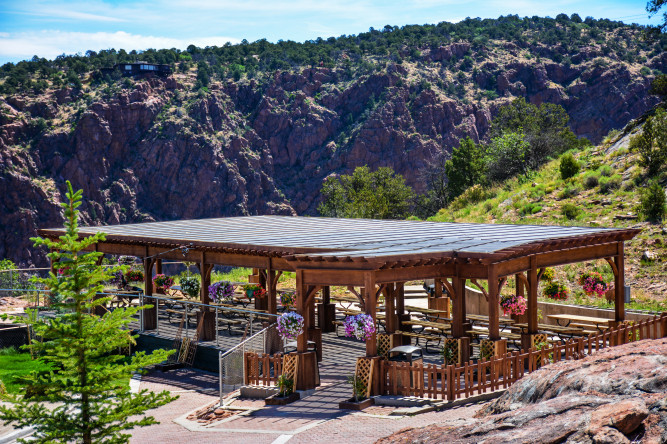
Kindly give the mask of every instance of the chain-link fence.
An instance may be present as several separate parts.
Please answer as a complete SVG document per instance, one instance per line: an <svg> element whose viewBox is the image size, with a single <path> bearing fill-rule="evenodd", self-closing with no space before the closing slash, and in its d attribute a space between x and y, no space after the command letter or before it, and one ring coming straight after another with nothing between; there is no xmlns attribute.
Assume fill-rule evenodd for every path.
<svg viewBox="0 0 667 444"><path fill-rule="evenodd" d="M27 297L32 302L38 303L37 298L40 292L37 290L43 290L44 286L31 280L36 277L46 277L51 269L45 268L33 268L31 269L16 269L0 270L0 297L5 297L9 296L18 297Z"/></svg>
<svg viewBox="0 0 667 444"><path fill-rule="evenodd" d="M224 395L243 385L245 378L245 369L244 356L246 352L252 352L265 354L267 353L271 354L282 350L283 345L275 323L258 332L225 352L220 352L219 364L220 384L220 401L222 404Z"/></svg>

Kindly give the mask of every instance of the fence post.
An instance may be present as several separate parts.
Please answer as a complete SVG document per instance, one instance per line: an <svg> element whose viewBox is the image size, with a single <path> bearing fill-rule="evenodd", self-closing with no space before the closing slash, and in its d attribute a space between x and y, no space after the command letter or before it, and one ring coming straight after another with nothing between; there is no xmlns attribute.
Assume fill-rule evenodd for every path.
<svg viewBox="0 0 667 444"><path fill-rule="evenodd" d="M145 331L144 326L144 309L142 309L138 312L140 313L140 331L143 332ZM143 307L144 305L143 296L144 296L142 292L140 295L140 306Z"/></svg>
<svg viewBox="0 0 667 444"><path fill-rule="evenodd" d="M253 336L253 325L254 315L251 313L249 317L250 326L249 331L250 329L250 336Z"/></svg>
<svg viewBox="0 0 667 444"><path fill-rule="evenodd" d="M155 309L156 313L155 317L156 321L156 332L159 337L159 323L160 325L159 318L159 299L154 299L155 303Z"/></svg>
<svg viewBox="0 0 667 444"><path fill-rule="evenodd" d="M188 304L186 301L184 304L185 313L184 316L185 322L186 338L189 338L189 317Z"/></svg>
<svg viewBox="0 0 667 444"><path fill-rule="evenodd" d="M215 310L215 330L216 342L216 346L219 346L219 333L218 314L218 308L216 305Z"/></svg>

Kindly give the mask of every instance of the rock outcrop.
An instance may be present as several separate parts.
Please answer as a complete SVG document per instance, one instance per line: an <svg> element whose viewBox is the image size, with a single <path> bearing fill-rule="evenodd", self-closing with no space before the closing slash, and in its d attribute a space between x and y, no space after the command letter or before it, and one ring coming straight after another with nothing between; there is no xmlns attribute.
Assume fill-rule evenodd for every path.
<svg viewBox="0 0 667 444"><path fill-rule="evenodd" d="M421 63L453 64L471 51L469 43L452 43L424 51L418 64L387 62L383 69L360 75L348 74L344 69L314 68L272 73L268 78L213 83L205 95L192 90L193 74L165 78L145 78L113 91L94 86L83 92L68 88L48 91L40 95L3 97L0 103L0 256L8 257L22 265L45 265L44 252L33 251L29 239L39 227L61 226L62 220L59 204L66 179L85 192L84 224L103 224L255 214L316 214L322 180L333 173L348 174L358 166L391 166L418 191L424 191L419 172L439 152L453 148L462 137L485 138L497 107L514 97L523 96L533 103L552 102L562 105L570 115L572 130L597 142L612 128L619 128L651 108L658 100L646 94L651 80L619 62L602 69L586 61L595 55L582 53L579 65L527 61L519 57L485 61L473 72L458 72L456 81L441 67L443 79L438 86L418 79L428 74ZM473 99L479 89L496 90L497 98ZM666 60L655 57L649 62L657 69L667 70ZM465 97L446 88L458 82ZM518 48L508 42L506 50L518 55Z"/></svg>
<svg viewBox="0 0 667 444"><path fill-rule="evenodd" d="M499 398L480 409L473 420L402 431L379 441L384 444L393 443L528 443L667 443L667 339L641 341L607 349L578 361L563 361L543 368L525 377L513 385Z"/></svg>

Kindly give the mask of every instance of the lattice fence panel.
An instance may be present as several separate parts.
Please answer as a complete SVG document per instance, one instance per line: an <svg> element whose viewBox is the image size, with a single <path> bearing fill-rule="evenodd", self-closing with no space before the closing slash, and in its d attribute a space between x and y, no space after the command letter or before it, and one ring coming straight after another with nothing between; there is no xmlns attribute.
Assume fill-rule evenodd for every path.
<svg viewBox="0 0 667 444"><path fill-rule="evenodd" d="M372 380L373 360L362 358L358 358L356 365L356 371L355 369L356 378L365 381L366 389L365 397L369 397L370 395Z"/></svg>
<svg viewBox="0 0 667 444"><path fill-rule="evenodd" d="M282 369L282 374L296 383L297 379L297 373L298 355L294 354L287 354L283 356Z"/></svg>
<svg viewBox="0 0 667 444"><path fill-rule="evenodd" d="M443 346L444 354L444 360L447 365L456 363L460 363L461 357L459 347L459 340L455 338L446 338Z"/></svg>
<svg viewBox="0 0 667 444"><path fill-rule="evenodd" d="M391 345L390 346L391 340L391 336L388 334L377 334L377 341L378 355L387 358Z"/></svg>
<svg viewBox="0 0 667 444"><path fill-rule="evenodd" d="M480 358L484 359L488 359L492 358L495 354L495 350L494 341L488 339L484 339L480 341Z"/></svg>

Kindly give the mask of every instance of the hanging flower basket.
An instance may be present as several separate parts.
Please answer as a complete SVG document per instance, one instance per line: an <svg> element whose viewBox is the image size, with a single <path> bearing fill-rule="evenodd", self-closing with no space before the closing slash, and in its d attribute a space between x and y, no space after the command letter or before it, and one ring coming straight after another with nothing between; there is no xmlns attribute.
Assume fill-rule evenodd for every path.
<svg viewBox="0 0 667 444"><path fill-rule="evenodd" d="M518 296L513 294L507 295L501 295L500 305L503 309L504 315L514 315L518 316L522 315L526 312L527 308L527 303L526 299L522 296Z"/></svg>
<svg viewBox="0 0 667 444"><path fill-rule="evenodd" d="M304 329L304 318L300 314L293 312L289 312L279 316L277 323L277 328L280 335L283 339L293 340L303 333Z"/></svg>
<svg viewBox="0 0 667 444"><path fill-rule="evenodd" d="M192 298L196 298L200 293L200 282L198 278L194 276L187 276L180 279L180 284L182 292Z"/></svg>
<svg viewBox="0 0 667 444"><path fill-rule="evenodd" d="M281 293L280 298L281 305L287 309L293 309L295 305L296 301L296 293L292 291L287 291L289 292L285 292Z"/></svg>
<svg viewBox="0 0 667 444"><path fill-rule="evenodd" d="M266 296L266 292L260 285L256 284L247 284L242 287L245 291L248 298L248 299L252 299L254 297L258 298L262 298Z"/></svg>
<svg viewBox="0 0 667 444"><path fill-rule="evenodd" d="M600 297L604 296L608 289L608 285L604 280L601 274L597 272L585 272L579 278L578 282L582 287L585 293L589 296L595 296Z"/></svg>
<svg viewBox="0 0 667 444"><path fill-rule="evenodd" d="M221 281L213 284L209 286L209 297L213 302L230 301L234 295L235 287L234 285L227 281Z"/></svg>
<svg viewBox="0 0 667 444"><path fill-rule="evenodd" d="M153 284L156 290L160 290L163 291L169 289L174 283L172 278L164 274L156 274L153 278Z"/></svg>
<svg viewBox="0 0 667 444"><path fill-rule="evenodd" d="M346 317L344 322L345 332L345 336L350 337L354 336L359 340L366 341L370 339L376 330L372 316L362 313L361 314Z"/></svg>
<svg viewBox="0 0 667 444"><path fill-rule="evenodd" d="M144 274L142 270L130 269L132 270L127 271L124 276L126 281L129 283L143 282L144 278Z"/></svg>
<svg viewBox="0 0 667 444"><path fill-rule="evenodd" d="M562 282L552 281L546 285L543 291L544 296L554 299L559 300L563 300L567 299L569 292L567 288Z"/></svg>

